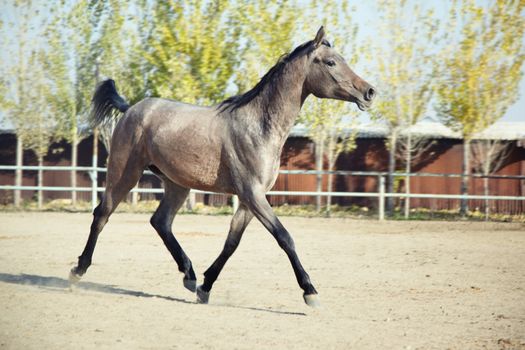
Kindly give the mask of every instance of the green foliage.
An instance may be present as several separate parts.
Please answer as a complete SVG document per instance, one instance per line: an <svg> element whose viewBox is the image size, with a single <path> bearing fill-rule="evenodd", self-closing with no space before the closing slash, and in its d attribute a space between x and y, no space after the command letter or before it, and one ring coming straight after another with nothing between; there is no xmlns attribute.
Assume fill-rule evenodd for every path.
<svg viewBox="0 0 525 350"><path fill-rule="evenodd" d="M343 152L351 152L355 147L355 140L356 136L355 127L358 115L354 106L347 102L324 99L310 98L305 102L299 121L307 127L310 136L316 145L316 152L321 151L328 159L328 170L332 170L339 154ZM357 39L357 26L352 18L355 12L355 8L349 8L345 2L330 1L324 2L312 1L308 9L308 17L317 19L321 23L326 23L327 37L334 47L338 51L346 58L350 67L356 64L360 58L359 53ZM311 20L305 27L311 28ZM322 164L318 164L318 170L321 170Z"/></svg>
<svg viewBox="0 0 525 350"><path fill-rule="evenodd" d="M377 5L381 20L378 27L380 35L384 40L377 41L372 51L377 64L375 68L377 88L380 94L374 103L371 113L372 119L380 121L386 124L389 133L385 141L385 145L389 151L387 192L392 192L394 188L394 178L393 174L396 169L396 156L404 151L405 166L409 172L413 153L418 151L414 146L419 146L419 142L412 144L412 136L400 137L401 130L410 130L410 127L425 117L432 93L432 84L433 62L431 49L436 42L434 36L438 23L434 18L432 10L423 11L420 2L402 0L398 1L378 0ZM393 210L393 198L388 197L386 201L387 212L391 214Z"/></svg>
<svg viewBox="0 0 525 350"><path fill-rule="evenodd" d="M462 134L464 140L463 173L461 192L468 193L468 179L467 175L470 171L470 142L475 134L488 127L502 117L509 106L515 102L518 95L517 90L523 74L521 70L525 56L523 36L525 29L525 18L523 14L525 4L524 0L495 0L488 6L480 6L473 0L455 0L451 8L447 34L445 39L448 44L440 56L439 83L436 89L438 101L438 112L445 123ZM461 211L464 215L468 211L467 200L463 199L461 203Z"/></svg>
<svg viewBox="0 0 525 350"><path fill-rule="evenodd" d="M26 1L17 1L6 7L2 16L6 16L2 26L0 35L6 39L7 56L19 58L15 60L10 60L0 66L0 82L2 86L0 90L0 108L5 116L13 125L17 134L23 141L25 147L31 149L40 157L47 153L50 138L54 124L45 102L42 97L45 90L43 74L43 69L39 63L37 50L41 44L37 39L41 34L41 27L45 24L45 20L38 14L45 9L40 6L38 2Z"/></svg>
<svg viewBox="0 0 525 350"><path fill-rule="evenodd" d="M372 119L384 121L394 133L401 128L407 128L416 123L425 116L432 93L433 66L432 53L430 49L435 42L434 34L438 25L432 10L423 11L419 4L405 1L398 2L382 0L378 0L377 5L382 19L379 28L380 35L386 40L386 46L379 40L373 50L373 57L377 60L376 73L376 82L380 95L374 103L371 113Z"/></svg>
<svg viewBox="0 0 525 350"><path fill-rule="evenodd" d="M17 134L22 137L23 141L24 147L33 151L39 159L43 158L47 153L50 143L53 137L55 122L50 112L45 100L44 95L46 88L44 78L44 73L41 67L38 63L38 58L36 53L32 53L28 62L31 68L31 88L26 91L26 97L29 102L26 107L24 116L19 115L18 118Z"/></svg>
<svg viewBox="0 0 525 350"><path fill-rule="evenodd" d="M219 102L229 95L245 91L253 86L259 79L275 62L279 56L291 49L291 41L296 29L295 3L290 1L250 1L242 0L234 2L222 1L176 1L155 3L151 8L152 16L148 29L149 33L142 54L147 63L147 71L148 87L153 95L200 104L211 104Z"/></svg>
<svg viewBox="0 0 525 350"><path fill-rule="evenodd" d="M220 101L224 96L233 73L238 64L238 55L240 28L232 14L234 4L228 1L218 1L180 1L158 2L154 5L151 32L148 39L149 48L142 52L150 67L148 77L152 93L167 98L171 98L191 103L209 104Z"/></svg>
<svg viewBox="0 0 525 350"><path fill-rule="evenodd" d="M92 64L99 67L99 79L112 78L117 82L120 93L126 97L130 103L134 103L142 99L147 92L145 73L148 66L142 56L143 52L147 47L147 43L140 33L145 29L140 26L146 24L131 2L123 0L112 0L103 2L94 2L96 6L92 5L91 10L98 30L90 48ZM94 68L90 75L94 77ZM93 85L89 93L93 94Z"/></svg>
<svg viewBox="0 0 525 350"><path fill-rule="evenodd" d="M279 57L292 49L292 41L299 28L298 23L302 20L304 15L295 0L240 0L233 10L233 17L238 26L242 39L237 54L240 58L238 72L234 74L234 80L239 92L243 92L253 87L266 72L275 64ZM311 27L306 33L312 32L312 39L314 34ZM303 34L301 39L305 39Z"/></svg>
<svg viewBox="0 0 525 350"><path fill-rule="evenodd" d="M466 138L496 121L517 98L517 86L522 77L524 20L524 2L517 0L494 0L488 8L473 0L453 0L445 41L448 45L434 61L428 48L435 43L437 23L433 13L410 1L378 1L381 22L378 27L384 39L357 43L357 26L354 20L355 12L346 1L248 0L227 1L223 0L163 1L136 0L131 2L121 0L97 1L90 0L64 1L55 6L25 0L13 2L10 6L13 16L0 16L0 30L10 57L16 57L0 67L0 106L19 134L32 142L40 138L32 136L37 125L47 128L43 140L53 137L73 141L88 114L98 68L100 78L111 77L117 81L120 92L132 103L150 94L200 104L216 103L231 94L245 91L254 85L282 54L292 49L294 40L312 38L319 24L324 24L330 40L353 67L361 57L377 58L377 79L372 79L380 93L371 111L373 118L384 120L393 129L409 126L425 115L432 90L431 79L435 62L441 62L439 73L443 78L435 90L441 115L446 123L460 130ZM344 102L308 99L299 120L311 130L311 137L323 147L329 159L335 160L338 153L353 149L355 135L345 135L358 118L354 106ZM368 47L369 42L387 42L386 46Z"/></svg>
<svg viewBox="0 0 525 350"><path fill-rule="evenodd" d="M70 65L76 66L76 62L70 63L71 59L79 60L81 47L74 47L71 38L76 41L76 36L68 35L63 28L69 28L70 21L75 11L69 15L63 10L55 14L55 18L48 26L45 33L48 45L47 49L42 51L40 55L42 64L46 73L46 79L49 87L44 93L49 107L54 116L56 123L55 134L57 138L72 141L76 136L80 117L77 108L82 109L82 104L86 108L83 94L79 94L76 88L76 71L72 74ZM75 21L77 27L83 24Z"/></svg>
<svg viewBox="0 0 525 350"><path fill-rule="evenodd" d="M441 80L436 90L438 99L438 110L444 122L461 133L466 140L470 140L475 133L481 131L502 117L509 106L515 102L518 96L517 90L523 74L522 69L525 52L523 37L525 29L525 18L523 14L525 2L521 0L495 0L488 6L483 6L472 0L454 0L450 12L449 30L446 39L447 44L440 57L441 64L440 71Z"/></svg>

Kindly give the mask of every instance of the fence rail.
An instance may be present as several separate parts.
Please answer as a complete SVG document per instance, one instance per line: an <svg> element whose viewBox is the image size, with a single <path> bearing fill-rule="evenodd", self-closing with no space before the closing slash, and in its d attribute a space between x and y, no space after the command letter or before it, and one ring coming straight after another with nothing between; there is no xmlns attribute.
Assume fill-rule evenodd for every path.
<svg viewBox="0 0 525 350"><path fill-rule="evenodd" d="M388 176L389 172L361 171L347 171L341 170L327 171L305 170L280 170L280 174L294 174L315 175L319 174L330 175L339 175L362 176ZM399 177L404 177L408 176L413 177L441 177L460 178L464 176L463 174L439 173L425 173L421 172L417 173L394 172L392 176ZM467 176L474 178L483 178L506 179L510 179L525 180L525 176L521 175L494 175L474 174L470 174Z"/></svg>
<svg viewBox="0 0 525 350"><path fill-rule="evenodd" d="M279 174L296 175L336 175L359 176L371 176L379 178L377 192L354 192L300 191L271 191L266 194L270 196L288 196L355 197L376 197L378 201L378 215L380 220L384 220L385 198L416 198L439 199L496 200L525 201L525 196L468 195L454 194L410 193L386 193L385 188L385 178L390 175L386 172L354 171L345 171L285 170L280 170ZM92 192L92 207L95 208L97 199L97 193L105 191L105 187L97 187L98 173L103 173L108 171L103 167L81 166L74 167L70 166L30 166L0 165L0 171L65 171L86 172L90 174L92 187L48 186L30 186L0 185L0 190L43 191ZM421 173L393 173L394 177L440 177L461 178L463 174ZM469 176L475 178L485 178L525 180L525 176L511 175L494 175L470 174ZM163 188L142 188L136 187L131 190L132 193L163 193ZM191 190L190 194L215 194L214 192L195 190ZM238 205L238 199L234 196L233 203L234 211ZM144 175L154 175L149 171L145 171Z"/></svg>

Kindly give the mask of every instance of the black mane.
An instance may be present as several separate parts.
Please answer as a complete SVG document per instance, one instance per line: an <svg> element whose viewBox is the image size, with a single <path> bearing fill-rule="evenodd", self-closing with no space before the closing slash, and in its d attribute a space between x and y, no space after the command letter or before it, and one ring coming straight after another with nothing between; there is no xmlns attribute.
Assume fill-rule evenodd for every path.
<svg viewBox="0 0 525 350"><path fill-rule="evenodd" d="M280 57L277 62L261 79L253 88L245 93L230 97L219 104L218 108L221 112L229 109L233 111L246 105L261 93L266 85L275 80L282 72L287 63L302 55L311 53L314 49L313 41L309 41L294 49L291 53L285 54ZM329 41L323 40L322 44L331 47Z"/></svg>

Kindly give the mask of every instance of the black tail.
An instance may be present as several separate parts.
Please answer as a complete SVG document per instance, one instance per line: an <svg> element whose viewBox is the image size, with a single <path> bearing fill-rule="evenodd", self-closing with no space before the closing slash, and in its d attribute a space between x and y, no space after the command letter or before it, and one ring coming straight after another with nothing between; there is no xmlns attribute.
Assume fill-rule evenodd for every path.
<svg viewBox="0 0 525 350"><path fill-rule="evenodd" d="M115 116L115 109L123 113L129 109L129 104L118 94L114 80L108 79L98 84L92 99L91 113L90 117L92 125L96 126L104 123L107 119Z"/></svg>

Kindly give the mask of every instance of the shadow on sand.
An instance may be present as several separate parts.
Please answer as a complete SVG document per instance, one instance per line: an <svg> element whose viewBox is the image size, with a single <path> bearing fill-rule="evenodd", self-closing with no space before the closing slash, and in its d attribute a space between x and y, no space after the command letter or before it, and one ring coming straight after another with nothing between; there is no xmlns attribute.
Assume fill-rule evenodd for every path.
<svg viewBox="0 0 525 350"><path fill-rule="evenodd" d="M22 285L35 286L51 290L66 291L70 291L70 285L68 280L61 278L49 276L42 276L26 274L21 274L17 275L4 273L0 273L0 282ZM75 284L74 288L89 291L111 294L125 295L129 296L147 298L157 298L180 303L191 304L198 304L195 302L163 295L153 294L122 288L116 286L90 282L80 282ZM214 305L212 304L207 306L220 307L224 307L249 310L273 313L278 314L287 315L306 316L306 313L296 312L292 312L273 310L253 307L249 307L230 305Z"/></svg>

